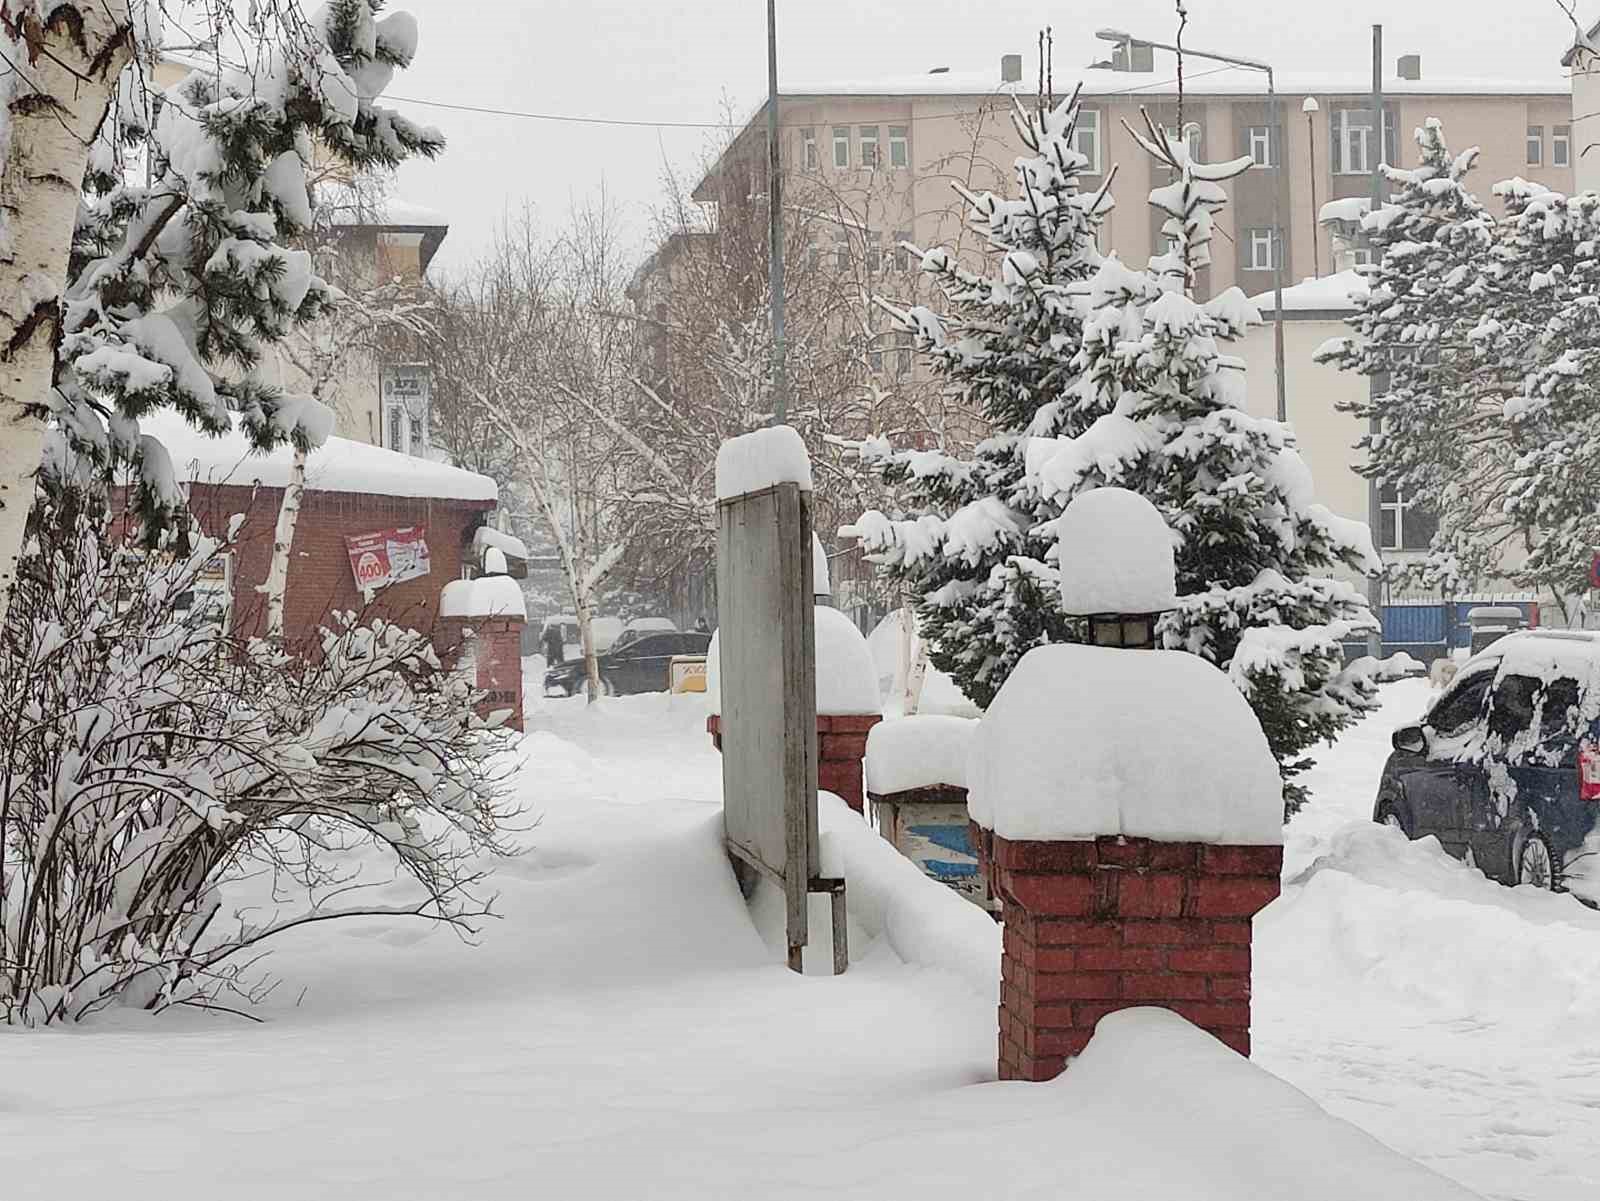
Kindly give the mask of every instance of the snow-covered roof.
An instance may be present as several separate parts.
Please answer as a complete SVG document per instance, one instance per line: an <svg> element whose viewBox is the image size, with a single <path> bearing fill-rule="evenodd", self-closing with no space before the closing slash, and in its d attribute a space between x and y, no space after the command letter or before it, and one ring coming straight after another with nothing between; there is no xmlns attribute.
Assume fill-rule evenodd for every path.
<svg viewBox="0 0 1600 1201"><path fill-rule="evenodd" d="M1371 208L1370 197L1346 197L1325 202L1319 209L1318 218L1319 224L1334 222L1359 223Z"/></svg>
<svg viewBox="0 0 1600 1201"><path fill-rule="evenodd" d="M992 70L966 70L824 81L783 81L780 91L783 98L843 95L1035 95L1036 81L1000 84ZM1438 76L1415 80L1392 78L1384 80L1385 95L1569 95L1570 81L1565 74L1552 70L1551 75L1533 79L1484 76ZM1133 96L1177 94L1176 78L1169 62L1152 72L1116 71L1104 68L1058 69L1058 93L1064 93L1081 80L1085 96L1111 96L1127 93ZM1371 77L1355 73L1278 73L1275 84L1280 95L1363 96L1371 94ZM1231 68L1188 75L1184 85L1185 95L1265 95L1264 75L1259 71Z"/></svg>
<svg viewBox="0 0 1600 1201"><path fill-rule="evenodd" d="M388 197L379 202L371 209L355 205L341 206L332 215L333 223L339 225L381 225L447 228L449 224L448 218L438 210L397 197Z"/></svg>
<svg viewBox="0 0 1600 1201"><path fill-rule="evenodd" d="M498 500L497 486L491 478L465 470L334 435L308 456L306 484L313 491L494 502ZM216 437L204 434L171 409L140 419L141 431L157 438L168 450L178 482L286 487L290 476L294 452L286 445L265 456L254 451L237 425L231 433Z"/></svg>
<svg viewBox="0 0 1600 1201"><path fill-rule="evenodd" d="M1133 650L1057 644L1037 647L1026 654L991 703L974 738L967 772L969 813L977 823L1008 839L1078 841L1113 835L1228 845L1275 845L1282 842L1282 783L1259 720L1229 677L1198 655L1172 650Z"/></svg>
<svg viewBox="0 0 1600 1201"><path fill-rule="evenodd" d="M1303 312L1354 312L1358 302L1368 296L1369 286L1365 276L1352 269L1332 275L1307 279L1283 290L1283 309L1284 313ZM1276 311L1274 292L1268 291L1250 299L1264 313Z"/></svg>

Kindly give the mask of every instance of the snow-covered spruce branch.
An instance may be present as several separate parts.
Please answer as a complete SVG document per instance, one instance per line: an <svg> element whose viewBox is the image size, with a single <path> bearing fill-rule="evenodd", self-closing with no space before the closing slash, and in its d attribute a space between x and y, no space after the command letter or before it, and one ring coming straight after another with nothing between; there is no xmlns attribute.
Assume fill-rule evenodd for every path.
<svg viewBox="0 0 1600 1201"><path fill-rule="evenodd" d="M513 812L502 795L504 735L473 716L471 683L442 669L426 636L385 623L335 614L314 657L295 658L270 643L233 640L203 607L180 608L204 566L228 545L202 538L190 553L144 552L112 536L109 521L46 498L35 508L32 536L0 647L0 1020L32 1024L77 1019L113 1003L155 1008L239 989L238 957L283 930L340 916L388 913L441 921L467 934L489 910L479 893ZM222 923L232 889L263 873L271 879L279 909L267 923ZM396 877L409 882L415 900L371 906L357 899L366 888L392 888ZM373 852L393 869L372 872Z"/></svg>

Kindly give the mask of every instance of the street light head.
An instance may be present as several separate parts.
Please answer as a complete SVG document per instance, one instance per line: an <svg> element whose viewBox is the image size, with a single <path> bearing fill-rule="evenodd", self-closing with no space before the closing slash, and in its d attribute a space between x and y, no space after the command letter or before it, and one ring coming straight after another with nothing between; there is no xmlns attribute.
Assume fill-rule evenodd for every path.
<svg viewBox="0 0 1600 1201"><path fill-rule="evenodd" d="M1303 113L1311 114L1320 111L1320 106L1317 100L1313 97L1308 96L1305 100L1302 106Z"/></svg>
<svg viewBox="0 0 1600 1201"><path fill-rule="evenodd" d="M1096 31L1095 35L1097 39L1115 43L1127 43L1133 40L1132 35L1124 31L1108 28L1101 28Z"/></svg>

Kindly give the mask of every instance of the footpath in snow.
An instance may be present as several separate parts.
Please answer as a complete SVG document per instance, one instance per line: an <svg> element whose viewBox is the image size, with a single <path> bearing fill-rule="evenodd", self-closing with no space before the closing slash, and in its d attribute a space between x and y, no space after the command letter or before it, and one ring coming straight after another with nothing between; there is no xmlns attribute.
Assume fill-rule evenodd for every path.
<svg viewBox="0 0 1600 1201"><path fill-rule="evenodd" d="M502 914L470 948L448 931L359 921L280 944L269 965L284 984L256 1011L263 1024L194 1012L112 1015L75 1030L0 1031L0 1178L6 1198L315 1199L857 1197L1152 1198L1458 1197L1462 1193L1422 1170L1382 1191L1355 1185L1377 1145L1353 1130L1330 1143L1305 1099L1161 1023L1107 1029L1065 1079L1046 1085L993 1083L998 937L975 910L942 912L913 868L826 808L827 856L844 859L853 883L852 970L843 977L791 975L759 931L766 903L741 899L720 845L720 763L705 734L703 700L657 696L533 706L518 793L542 820L522 837L530 852L498 867ZM1525 896L1482 881L1428 848L1360 824L1390 726L1426 697L1407 687L1319 767L1313 808L1292 827L1287 893L1257 921L1257 1060L1381 1141L1488 1196L1539 1200L1594 1195L1600 1183L1600 1031L1600 918L1562 898ZM1242 1106L1280 1114L1272 1132L1218 1133ZM994 975L971 966L993 955Z"/></svg>

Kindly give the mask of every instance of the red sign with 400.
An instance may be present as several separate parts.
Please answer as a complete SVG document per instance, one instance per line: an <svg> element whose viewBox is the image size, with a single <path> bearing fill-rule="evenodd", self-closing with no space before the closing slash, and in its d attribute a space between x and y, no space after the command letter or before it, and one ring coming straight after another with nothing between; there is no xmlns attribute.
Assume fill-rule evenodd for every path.
<svg viewBox="0 0 1600 1201"><path fill-rule="evenodd" d="M431 569L424 527L397 527L360 535L347 535L345 539L355 584L359 590L375 589L406 580L428 575Z"/></svg>

